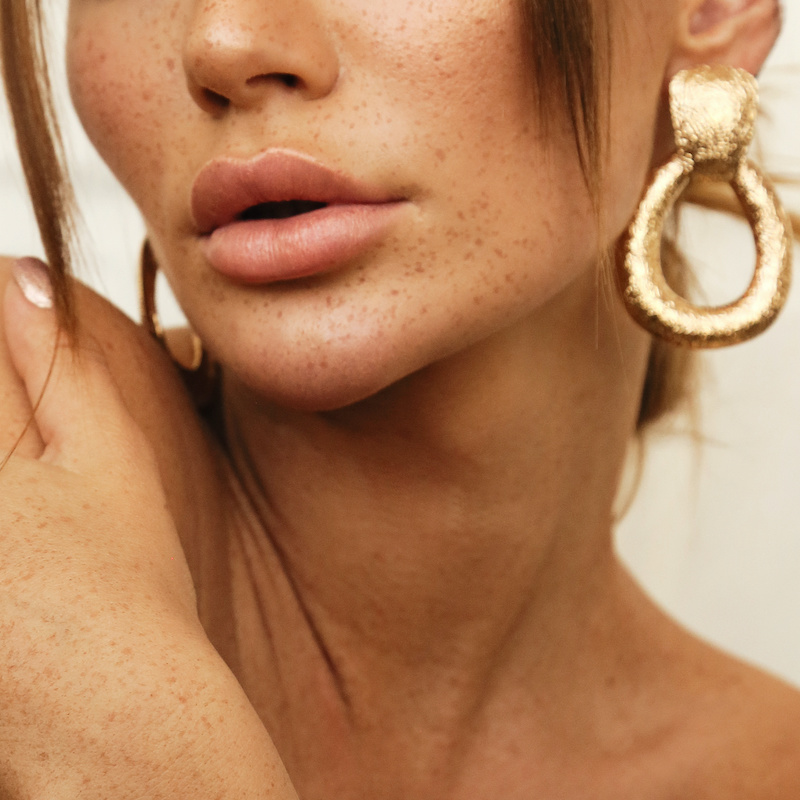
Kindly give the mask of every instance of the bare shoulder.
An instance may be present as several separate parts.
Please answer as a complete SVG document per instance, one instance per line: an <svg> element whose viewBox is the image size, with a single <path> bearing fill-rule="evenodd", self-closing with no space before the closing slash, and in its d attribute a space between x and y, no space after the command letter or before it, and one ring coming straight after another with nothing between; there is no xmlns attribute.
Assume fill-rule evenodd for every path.
<svg viewBox="0 0 800 800"><path fill-rule="evenodd" d="M650 786L649 793L638 791L636 797L652 797L661 800L787 800L800 797L800 691L788 683L709 644L668 615L633 582L628 584L633 590L631 607L635 608L637 634L632 637L645 669L649 686L639 719L652 746L642 750L642 758L626 765L638 776L637 787ZM629 796L617 791L614 796Z"/></svg>
<svg viewBox="0 0 800 800"><path fill-rule="evenodd" d="M690 764L688 785L680 787L696 799L777 800L800 797L800 692L783 681L736 659L709 648L705 663L706 700L697 697L696 708L681 747L683 757Z"/></svg>
<svg viewBox="0 0 800 800"><path fill-rule="evenodd" d="M736 761L742 766L741 785L747 787L747 791L737 796L755 799L800 797L800 692L778 679L746 665L739 667L742 675L731 699L730 720L733 738L732 752L736 760L732 766L732 778L736 773ZM736 787L734 782L731 797Z"/></svg>

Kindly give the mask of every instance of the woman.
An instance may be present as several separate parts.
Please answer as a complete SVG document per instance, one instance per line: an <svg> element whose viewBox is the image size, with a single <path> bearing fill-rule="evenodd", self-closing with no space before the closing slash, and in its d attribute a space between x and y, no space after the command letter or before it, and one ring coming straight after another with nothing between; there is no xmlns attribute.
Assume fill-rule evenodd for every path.
<svg viewBox="0 0 800 800"><path fill-rule="evenodd" d="M600 254L615 248L637 208L648 173L673 151L665 84L681 69L714 62L757 72L780 29L775 0L682 0L597 4L340 0L109 2L72 0L67 59L73 100L89 136L141 209L149 230L145 264L162 268L219 374L203 423L169 359L150 338L94 295L62 286L55 169L43 162L29 166L52 265L23 260L7 267L2 401L4 448L34 416L3 471L1 787L8 797L511 798L794 797L800 788L800 701L793 690L697 641L654 608L618 563L611 548L611 508L627 443L636 428L666 405L680 369L655 370L664 353L604 288ZM27 17L5 14L4 48L16 47ZM56 308L65 326L55 354Z"/></svg>

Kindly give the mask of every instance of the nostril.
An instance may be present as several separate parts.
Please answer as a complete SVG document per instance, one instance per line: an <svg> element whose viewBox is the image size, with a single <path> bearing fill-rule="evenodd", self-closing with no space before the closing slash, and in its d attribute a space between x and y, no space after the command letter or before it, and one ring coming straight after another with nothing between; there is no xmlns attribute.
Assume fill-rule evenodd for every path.
<svg viewBox="0 0 800 800"><path fill-rule="evenodd" d="M207 88L203 88L202 93L205 100L209 105L221 109L226 109L230 104L230 100L225 96Z"/></svg>
<svg viewBox="0 0 800 800"><path fill-rule="evenodd" d="M290 73L273 72L273 73L255 75L247 80L247 85L252 86L261 83L275 81L291 89L297 88L301 84L301 80L297 75Z"/></svg>
<svg viewBox="0 0 800 800"><path fill-rule="evenodd" d="M296 88L299 83L299 79L296 75L288 73L277 73L275 76L276 79L282 83L288 88Z"/></svg>
<svg viewBox="0 0 800 800"><path fill-rule="evenodd" d="M276 83L289 89L295 89L304 86L303 81L298 75L291 73L273 72L255 75L247 79L246 83L248 87L255 87L262 84Z"/></svg>

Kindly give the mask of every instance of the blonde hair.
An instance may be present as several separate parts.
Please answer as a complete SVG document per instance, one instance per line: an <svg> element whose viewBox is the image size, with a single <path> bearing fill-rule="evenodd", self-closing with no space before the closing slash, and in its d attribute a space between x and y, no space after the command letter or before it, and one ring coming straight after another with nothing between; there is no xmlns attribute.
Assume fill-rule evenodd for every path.
<svg viewBox="0 0 800 800"><path fill-rule="evenodd" d="M74 204L72 189L67 175L60 132L54 108L45 52L44 27L39 0L3 0L0 4L0 50L3 79L16 135L18 150L42 241L49 264L56 306L62 325L71 333L76 325L69 279L71 269L71 247L74 236L73 216Z"/></svg>

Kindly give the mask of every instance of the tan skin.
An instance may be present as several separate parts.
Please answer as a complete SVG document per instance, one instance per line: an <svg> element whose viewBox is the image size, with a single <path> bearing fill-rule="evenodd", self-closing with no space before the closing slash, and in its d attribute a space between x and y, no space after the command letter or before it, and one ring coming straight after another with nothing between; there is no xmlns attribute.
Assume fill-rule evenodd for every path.
<svg viewBox="0 0 800 800"><path fill-rule="evenodd" d="M0 687L0 703L18 736L0 767L0 786L16 800L55 786L67 797L74 784L98 797L293 797L278 756L301 798L775 798L800 792L800 701L794 691L698 642L655 609L617 562L611 546L612 504L641 389L649 343L616 302L598 302L594 258L591 213L567 134L543 142L519 72L511 3L320 0L265 5L244 0L163 3L73 0L69 50L73 97L90 136L143 210L155 250L193 324L224 367L223 406L214 432L202 427L165 356L131 323L90 292L80 291L83 358L75 364L63 351L43 405L4 476L4 496L57 518L53 541L6 503L4 578L42 614L6 633L29 654L12 693ZM223 283L203 265L187 219L187 187L205 161L220 154L249 155L267 146L291 147L409 196L409 208L393 233L362 261L306 286L244 288ZM605 192L609 242L631 216L647 170L664 155L663 87L672 71L692 63L729 62L757 71L777 32L776 8L769 0L634 2L626 3L627 27L615 29L616 74L640 77L612 87L612 148ZM0 381L5 444L22 425L45 377L53 314L29 307L9 282ZM40 626L67 606L95 620L47 645ZM482 46L492 74L467 73ZM249 77L296 73L297 87ZM490 101L499 91L506 100L501 122ZM473 174L484 153L493 153L492 169ZM105 510L92 492L97 482L112 501ZM198 619L178 540L197 594ZM202 88L229 99L224 111ZM33 502L25 470L38 477Z"/></svg>

